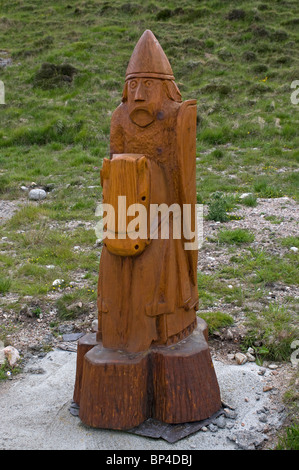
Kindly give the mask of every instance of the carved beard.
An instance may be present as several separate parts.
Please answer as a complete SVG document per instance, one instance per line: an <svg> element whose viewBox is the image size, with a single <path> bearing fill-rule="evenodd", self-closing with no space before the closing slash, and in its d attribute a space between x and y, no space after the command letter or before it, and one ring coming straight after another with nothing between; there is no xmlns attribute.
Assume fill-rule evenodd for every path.
<svg viewBox="0 0 299 470"><path fill-rule="evenodd" d="M140 127L146 127L150 125L155 119L155 115L150 109L142 108L139 108L135 109L129 114L130 118L134 123Z"/></svg>

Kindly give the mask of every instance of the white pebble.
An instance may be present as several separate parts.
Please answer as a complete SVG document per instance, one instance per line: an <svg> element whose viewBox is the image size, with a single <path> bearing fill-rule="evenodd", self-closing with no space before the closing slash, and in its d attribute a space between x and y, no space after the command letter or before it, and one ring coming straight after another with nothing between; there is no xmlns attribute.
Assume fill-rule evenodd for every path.
<svg viewBox="0 0 299 470"><path fill-rule="evenodd" d="M63 284L64 282L64 280L62 279L57 279L53 281L52 285L54 286L58 286Z"/></svg>

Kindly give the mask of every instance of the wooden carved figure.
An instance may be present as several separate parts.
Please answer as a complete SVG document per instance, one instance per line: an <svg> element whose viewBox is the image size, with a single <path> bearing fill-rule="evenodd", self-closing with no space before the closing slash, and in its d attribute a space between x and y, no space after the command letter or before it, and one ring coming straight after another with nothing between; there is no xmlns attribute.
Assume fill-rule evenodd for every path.
<svg viewBox="0 0 299 470"><path fill-rule="evenodd" d="M101 175L103 202L113 207L113 220L107 216L106 235L101 256L98 285L98 332L83 337L78 343L77 366L74 400L80 407L80 417L83 422L94 427L121 429L130 429L150 417L169 423L179 423L203 420L221 408L220 394L207 343L207 325L195 315L198 307L197 276L197 249L185 250L187 240L182 221L183 209L190 206L191 222L190 232L195 236L196 174L196 100L182 101L170 64L159 43L151 31L146 30L136 45L128 65L122 101L111 117L110 159L104 159ZM129 210L137 206L145 215L133 235L129 228L134 222L135 213ZM162 236L162 224L168 216L167 236ZM179 227L180 237L173 232ZM156 210L152 218L152 207Z"/></svg>

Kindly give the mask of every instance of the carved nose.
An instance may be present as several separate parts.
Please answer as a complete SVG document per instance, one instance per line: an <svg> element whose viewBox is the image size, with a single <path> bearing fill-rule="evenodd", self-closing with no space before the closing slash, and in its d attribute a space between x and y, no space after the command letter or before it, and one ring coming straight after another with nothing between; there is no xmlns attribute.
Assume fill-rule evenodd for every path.
<svg viewBox="0 0 299 470"><path fill-rule="evenodd" d="M135 101L143 101L145 100L144 89L142 85L143 84L139 84L136 89L135 97Z"/></svg>

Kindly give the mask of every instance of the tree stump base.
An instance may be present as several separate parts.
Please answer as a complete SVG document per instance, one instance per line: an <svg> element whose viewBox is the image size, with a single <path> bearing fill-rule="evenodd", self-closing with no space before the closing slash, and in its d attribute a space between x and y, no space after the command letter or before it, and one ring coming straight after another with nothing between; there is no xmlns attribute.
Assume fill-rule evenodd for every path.
<svg viewBox="0 0 299 470"><path fill-rule="evenodd" d="M154 346L145 352L133 354L118 350L103 348L102 343L96 339L96 334L88 334L81 338L78 343L76 380L73 401L79 405L79 416L82 422L90 427L111 429L126 430L136 427L149 418L172 424L200 421L210 417L222 407L219 387L208 347L206 322L199 318L197 327L190 336L176 344L168 346Z"/></svg>

